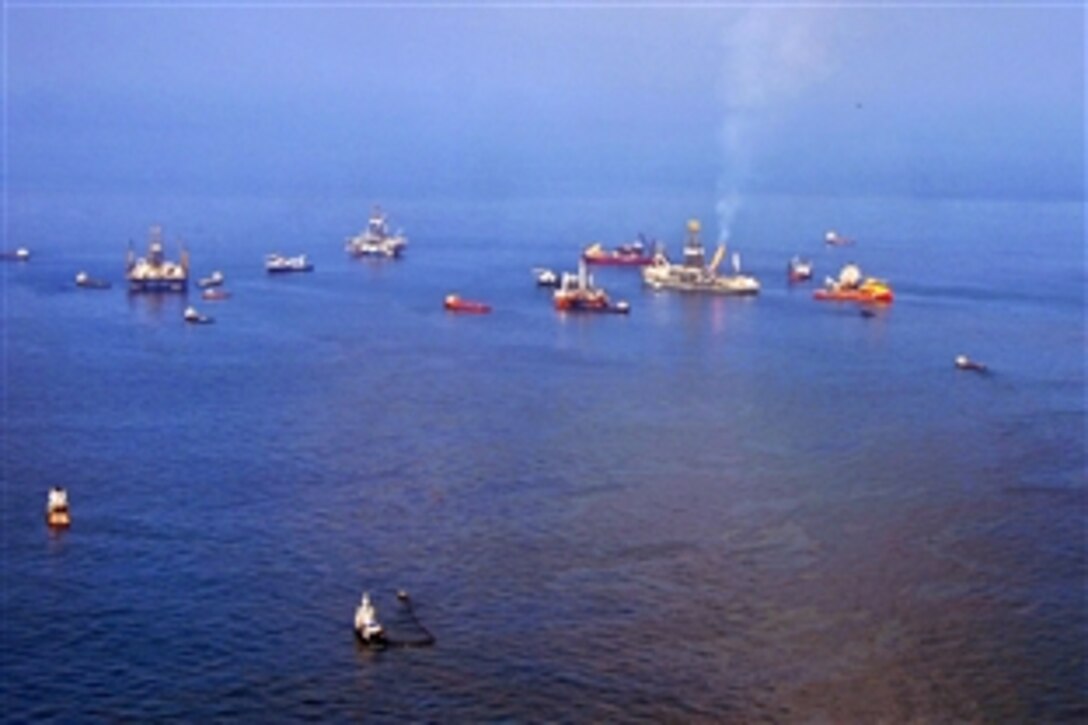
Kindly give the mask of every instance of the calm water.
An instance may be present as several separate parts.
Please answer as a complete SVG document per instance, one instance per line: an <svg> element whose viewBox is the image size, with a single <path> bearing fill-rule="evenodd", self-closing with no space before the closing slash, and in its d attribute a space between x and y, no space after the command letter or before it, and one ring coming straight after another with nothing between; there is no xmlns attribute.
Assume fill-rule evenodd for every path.
<svg viewBox="0 0 1088 725"><path fill-rule="evenodd" d="M4 264L1 703L8 720L274 718L493 720L1058 720L1086 718L1085 216L1083 204L876 200L750 199L734 231L747 268L765 282L757 300L677 296L643 291L633 270L603 270L597 279L634 308L630 317L558 317L528 274L532 265L571 266L582 243L624 241L641 229L677 247L685 218L698 214L711 229L713 199L452 202L385 200L413 241L405 260L393 263L349 261L340 245L365 222L368 200L15 197L11 199L8 246L26 244L37 254L29 265ZM123 249L156 221L189 242L197 275L223 269L233 300L199 304L218 324L192 329L181 322L183 299L76 290L69 282L79 269L120 282ZM893 281L898 301L872 320L785 285L784 262L796 251L812 255L819 279L850 259ZM368 652L356 646L349 623L361 590L370 589L390 630L413 634L396 606L396 588L412 591L418 614L439 639L434 649ZM267 279L260 266L264 252L309 252L318 267L313 275ZM75 524L52 536L42 522L46 490L55 483L69 488ZM489 317L456 317L441 311L442 295L455 290L495 305ZM961 351L990 363L992 376L957 373L950 362ZM855 249L826 251L819 242L829 227L860 239Z"/></svg>

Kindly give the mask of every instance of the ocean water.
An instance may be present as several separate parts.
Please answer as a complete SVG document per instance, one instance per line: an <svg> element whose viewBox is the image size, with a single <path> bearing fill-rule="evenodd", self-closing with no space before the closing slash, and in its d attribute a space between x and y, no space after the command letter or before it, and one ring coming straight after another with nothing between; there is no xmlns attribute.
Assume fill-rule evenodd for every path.
<svg viewBox="0 0 1088 725"><path fill-rule="evenodd" d="M1085 206L1078 202L772 198L746 199L729 240L765 288L759 298L730 300L643 290L634 270L601 270L597 281L633 306L630 316L559 316L528 272L535 265L572 269L582 244L624 242L641 230L678 248L686 218L700 215L714 243L713 199L383 200L412 241L404 260L349 260L341 241L364 225L370 199L16 195L10 197L7 244L31 247L32 262L3 264L3 417L0 707L9 721L212 719L658 721L1060 721L1086 718ZM197 277L222 268L232 300L197 303L217 324L186 327L179 296L129 296L121 283L123 251L154 222L188 243ZM814 258L818 280L850 260L893 282L897 301L870 319L851 306L814 302L810 285L787 286L784 264L796 252ZM350 624L360 593L368 589L393 635L415 635L393 593L409 590L436 647L375 652L357 646ZM46 490L67 486L74 514L71 530L51 534L42 522ZM314 274L270 278L261 257L275 251L311 254ZM451 290L493 304L490 316L455 316L440 307ZM70 281L79 269L115 281L112 291L76 290ZM957 372L951 362L962 351L989 364L990 376ZM853 248L825 249L821 237L831 227L858 240Z"/></svg>

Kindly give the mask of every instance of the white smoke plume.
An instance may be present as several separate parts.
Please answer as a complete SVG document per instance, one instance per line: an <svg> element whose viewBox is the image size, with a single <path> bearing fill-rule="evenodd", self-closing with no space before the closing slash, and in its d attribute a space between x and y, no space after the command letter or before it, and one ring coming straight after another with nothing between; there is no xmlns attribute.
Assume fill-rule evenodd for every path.
<svg viewBox="0 0 1088 725"><path fill-rule="evenodd" d="M757 7L741 11L727 28L725 38L725 71L724 82L725 115L721 131L724 165L718 184L716 209L719 223L719 243L727 242L737 211L741 208L746 184L752 172L753 155L761 142L760 134L792 98L831 73L833 44L829 37L832 31L833 11L827 8Z"/></svg>

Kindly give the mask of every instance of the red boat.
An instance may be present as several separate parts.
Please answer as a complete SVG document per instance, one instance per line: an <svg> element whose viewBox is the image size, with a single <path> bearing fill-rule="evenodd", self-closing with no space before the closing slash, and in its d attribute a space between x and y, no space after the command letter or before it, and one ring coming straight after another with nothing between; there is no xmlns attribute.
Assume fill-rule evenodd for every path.
<svg viewBox="0 0 1088 725"><path fill-rule="evenodd" d="M566 273L561 278L559 288L554 292L553 299L555 309L562 312L571 311L600 312L625 314L629 313L629 304L625 301L612 303L605 291L594 286L593 281L586 269L586 264L583 260L579 265L579 271L577 275Z"/></svg>
<svg viewBox="0 0 1088 725"><path fill-rule="evenodd" d="M201 297L205 300L216 301L225 300L231 297L231 293L230 292L221 288L208 288L203 291Z"/></svg>
<svg viewBox="0 0 1088 725"><path fill-rule="evenodd" d="M491 306L481 302L476 301L466 300L455 294L446 295L444 302L445 309L450 311L480 314L490 313L492 310Z"/></svg>
<svg viewBox="0 0 1088 725"><path fill-rule="evenodd" d="M612 266L642 266L650 264L653 260L653 255L648 253L640 240L629 244L621 245L613 250L605 250L600 243L595 243L583 249L582 258L589 264Z"/></svg>

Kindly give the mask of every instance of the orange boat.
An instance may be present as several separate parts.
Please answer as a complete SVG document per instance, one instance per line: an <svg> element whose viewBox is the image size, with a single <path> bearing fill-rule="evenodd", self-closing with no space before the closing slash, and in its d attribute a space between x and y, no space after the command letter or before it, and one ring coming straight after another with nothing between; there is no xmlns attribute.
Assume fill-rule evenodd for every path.
<svg viewBox="0 0 1088 725"><path fill-rule="evenodd" d="M836 285L814 292L814 299L824 301L849 301L871 303L891 303L894 298L893 291L887 283L881 280L869 278L856 287L841 287Z"/></svg>
<svg viewBox="0 0 1088 725"><path fill-rule="evenodd" d="M444 302L445 309L450 311L483 314L490 313L492 310L491 306L481 302L476 301L466 300L455 294L446 295Z"/></svg>
<svg viewBox="0 0 1088 725"><path fill-rule="evenodd" d="M577 275L566 273L561 278L559 287L554 293L553 299L555 308L560 311L611 312L625 314L629 312L629 304L625 301L612 303L604 290L594 286L592 278L587 272L585 259L579 262L579 271Z"/></svg>
<svg viewBox="0 0 1088 725"><path fill-rule="evenodd" d="M653 260L653 255L648 253L641 239L637 241L622 245L613 250L607 250L599 243L592 244L583 250L582 257L588 264L611 266L642 266L650 264Z"/></svg>

